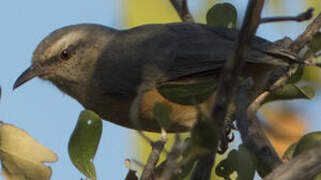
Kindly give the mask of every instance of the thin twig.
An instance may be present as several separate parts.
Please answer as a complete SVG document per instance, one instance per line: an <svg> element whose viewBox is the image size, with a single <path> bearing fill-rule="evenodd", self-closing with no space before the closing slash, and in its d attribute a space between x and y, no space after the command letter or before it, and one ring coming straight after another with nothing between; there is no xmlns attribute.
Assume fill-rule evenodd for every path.
<svg viewBox="0 0 321 180"><path fill-rule="evenodd" d="M179 169L179 165L176 161L186 148L184 144L182 143L180 138L178 134L176 134L174 144L171 150L168 154L165 164L164 170L161 176L158 180L166 180L170 179L170 178L175 171Z"/></svg>
<svg viewBox="0 0 321 180"><path fill-rule="evenodd" d="M170 0L170 1L174 7L176 11L180 17L182 21L187 22L194 22L194 20L189 10L187 0Z"/></svg>
<svg viewBox="0 0 321 180"><path fill-rule="evenodd" d="M237 126L241 135L242 140L243 144L261 160L261 162L265 162L267 165L273 169L279 166L282 162L278 155L271 144L264 132L256 116L257 111L259 106L254 105L249 107L253 108L248 108L246 103L243 102L248 102L247 93L248 88L253 86L253 81L247 80L242 83L239 87L236 96L236 118Z"/></svg>
<svg viewBox="0 0 321 180"><path fill-rule="evenodd" d="M247 112L247 103L243 103L246 102L248 102L247 94L247 90L251 89L253 86L253 79L249 78L240 84L236 93L236 101L235 99L236 106L236 110L235 114L236 124L241 136L243 143L246 144L247 142L251 137L249 134L249 130L250 122L247 117L246 110Z"/></svg>
<svg viewBox="0 0 321 180"><path fill-rule="evenodd" d="M255 111L257 111L261 106L264 102L265 98L269 95L271 91L282 86L286 83L288 79L292 74L296 72L296 68L290 68L287 70L282 69L284 68L278 68L274 70L269 74L269 77L264 86L259 96L249 105L248 110Z"/></svg>
<svg viewBox="0 0 321 180"><path fill-rule="evenodd" d="M167 141L161 140L154 142L150 145L152 145L152 150L149 156L147 163L144 168L142 173L141 180L151 180L154 175L154 170L159 160L160 155L163 149L166 142Z"/></svg>
<svg viewBox="0 0 321 180"><path fill-rule="evenodd" d="M299 52L308 42L312 40L313 36L320 30L321 26L321 12L313 21L312 23L308 25L305 31L291 44L290 49L291 49L295 52Z"/></svg>
<svg viewBox="0 0 321 180"><path fill-rule="evenodd" d="M267 176L263 179L266 180L304 180L311 179L316 175L320 173L321 173L321 155L320 151L321 147L321 143L318 143L311 149L301 154L280 166Z"/></svg>
<svg viewBox="0 0 321 180"><path fill-rule="evenodd" d="M218 122L218 127L223 127L225 117L227 113L228 106L233 96L235 85L245 63L245 58L248 51L251 40L254 36L258 26L260 23L260 19L262 8L265 0L250 0L246 12L246 14L239 37L238 45L235 50L232 54L228 59L222 72L219 83L215 101L213 107L212 116L214 120ZM222 132L219 132L219 137L222 137Z"/></svg>
<svg viewBox="0 0 321 180"><path fill-rule="evenodd" d="M262 92L247 108L247 110L244 109L242 102L246 102L248 101L244 94L245 93L243 89L239 87L239 91L237 94L237 98L236 103L238 103L236 113L236 117L239 130L243 141L249 150L255 154L261 161L266 163L270 168L274 169L281 165L282 161L275 150L264 132L262 127L258 120L256 115L258 110L264 102L265 98L269 95L271 91L285 84L287 80L291 73L295 72L295 69L291 69L287 71L281 68L278 68L271 72Z"/></svg>
<svg viewBox="0 0 321 180"><path fill-rule="evenodd" d="M261 23L267 23L276 22L289 21L293 21L300 22L308 20L311 18L312 18L314 9L312 8L311 8L306 11L296 16L292 16L276 17L266 17L261 19Z"/></svg>

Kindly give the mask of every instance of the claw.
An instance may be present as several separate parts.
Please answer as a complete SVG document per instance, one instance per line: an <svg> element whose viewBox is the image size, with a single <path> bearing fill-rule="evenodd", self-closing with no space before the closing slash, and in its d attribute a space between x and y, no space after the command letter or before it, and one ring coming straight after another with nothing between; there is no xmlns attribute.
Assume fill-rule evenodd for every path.
<svg viewBox="0 0 321 180"><path fill-rule="evenodd" d="M228 148L228 144L234 141L235 138L234 133L232 133L230 138L229 134L231 133L232 129L233 128L230 127L226 128L226 129L222 138L221 138L219 147L217 153L222 154L224 154Z"/></svg>
<svg viewBox="0 0 321 180"><path fill-rule="evenodd" d="M234 141L235 137L233 132L231 135L231 137L227 136L227 141L230 142Z"/></svg>

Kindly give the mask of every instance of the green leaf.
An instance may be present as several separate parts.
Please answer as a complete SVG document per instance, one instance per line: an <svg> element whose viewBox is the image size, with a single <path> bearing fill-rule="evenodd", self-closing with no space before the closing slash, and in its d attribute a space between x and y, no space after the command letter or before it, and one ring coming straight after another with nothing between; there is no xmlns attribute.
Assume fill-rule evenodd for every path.
<svg viewBox="0 0 321 180"><path fill-rule="evenodd" d="M287 84L283 86L273 90L265 99L264 102L265 103L272 101L281 100L302 99L311 99L314 97L315 93L313 87L309 86L298 87L297 85L291 84Z"/></svg>
<svg viewBox="0 0 321 180"><path fill-rule="evenodd" d="M198 160L199 159L193 158L195 159L189 159L189 161L181 161L184 163L181 167L181 171L179 175L180 179L192 179L187 177L191 177L194 170L197 164Z"/></svg>
<svg viewBox="0 0 321 180"><path fill-rule="evenodd" d="M234 171L237 172L237 180L248 180L253 179L255 172L256 167L256 163L255 156L242 145L240 145L238 150L233 149L235 150L230 151L226 159L224 159L220 161L215 170L216 174L221 177L222 177L226 180L230 180L231 178L230 177Z"/></svg>
<svg viewBox="0 0 321 180"><path fill-rule="evenodd" d="M154 117L158 122L163 129L168 130L169 127L170 129L171 123L170 112L171 112L169 108L165 105L157 102L157 103L154 104L153 109L153 115Z"/></svg>
<svg viewBox="0 0 321 180"><path fill-rule="evenodd" d="M102 121L99 116L92 111L88 110L83 110L80 115L76 126L73 132L69 141L68 147L69 153L70 158L75 167L87 177L94 180L96 179L96 175L95 168L93 162L97 149L101 135L102 131Z"/></svg>
<svg viewBox="0 0 321 180"><path fill-rule="evenodd" d="M288 160L292 159L294 152L296 148L297 143L294 143L290 145L284 153L282 157L282 159L288 159Z"/></svg>
<svg viewBox="0 0 321 180"><path fill-rule="evenodd" d="M321 49L321 32L317 32L314 36L312 40L309 42L307 46L309 47L309 49L305 55L304 57L308 57L315 53L319 52Z"/></svg>
<svg viewBox="0 0 321 180"><path fill-rule="evenodd" d="M213 80L205 80L203 81L190 83L186 83L186 82L182 83L172 82L164 84L157 88L160 94L164 97L170 101L180 104L185 105L196 105L201 103L208 99L213 93L217 86L217 81Z"/></svg>
<svg viewBox="0 0 321 180"><path fill-rule="evenodd" d="M317 174L319 175L315 176L313 180L321 180L321 174Z"/></svg>
<svg viewBox="0 0 321 180"><path fill-rule="evenodd" d="M197 107L198 113L198 119L196 123L191 131L191 151L195 156L207 153L216 148L217 148L218 144L218 128L216 122L211 119L208 115L204 113Z"/></svg>
<svg viewBox="0 0 321 180"><path fill-rule="evenodd" d="M191 179L188 177L190 177L196 165L197 160L198 160L196 156L191 152L189 148L190 142L190 138L186 138L184 142L183 148L184 147L188 147L186 148L185 148L181 158L180 159L178 163L180 164L180 170L172 173L170 180L176 180ZM157 166L155 170L155 175L157 176L161 176L165 168L166 166L167 168L167 161L165 160Z"/></svg>
<svg viewBox="0 0 321 180"><path fill-rule="evenodd" d="M261 159L259 158L257 158L256 161L257 165L256 165L257 167L256 168L259 175L259 176L263 178L264 177L272 172L272 169L270 165Z"/></svg>
<svg viewBox="0 0 321 180"><path fill-rule="evenodd" d="M293 154L293 158L294 157L304 152L313 148L316 143L321 142L321 131L317 131L306 134L302 137L297 144L295 150ZM319 174L312 179L314 180L321 180L321 173Z"/></svg>
<svg viewBox="0 0 321 180"><path fill-rule="evenodd" d="M304 86L302 87L298 88L300 87L297 88L301 90L300 91L305 95L301 97L307 99L312 99L315 95L315 91L313 87L311 86Z"/></svg>
<svg viewBox="0 0 321 180"><path fill-rule="evenodd" d="M181 164L181 170L179 174L181 180L182 179L191 179L187 177L189 177L191 176L197 164L198 158L200 156L204 154L210 152L207 150L204 151L203 147L202 149L194 145L190 137L189 137L185 139L184 144L185 148L183 153L182 154L182 159L179 163Z"/></svg>
<svg viewBox="0 0 321 180"><path fill-rule="evenodd" d="M303 136L299 141L296 146L293 156L294 157L300 154L305 151L310 149L317 143L321 141L321 131L317 131L315 132L309 133Z"/></svg>
<svg viewBox="0 0 321 180"><path fill-rule="evenodd" d="M221 4L216 4L207 12L206 21L207 19L207 24L214 26L216 26L228 28L234 28L236 27L237 17L237 13L236 9L232 4L226 3L219 3Z"/></svg>
<svg viewBox="0 0 321 180"><path fill-rule="evenodd" d="M289 78L287 82L287 84L294 84L301 80L301 79L303 75L303 66L296 64L293 65L289 67L292 68L297 68L297 69L294 74L292 74Z"/></svg>

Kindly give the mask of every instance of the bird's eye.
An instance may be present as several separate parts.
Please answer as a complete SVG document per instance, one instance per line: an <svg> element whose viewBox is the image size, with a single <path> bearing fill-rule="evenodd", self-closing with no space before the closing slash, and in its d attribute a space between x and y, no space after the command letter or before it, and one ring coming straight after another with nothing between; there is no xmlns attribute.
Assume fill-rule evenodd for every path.
<svg viewBox="0 0 321 180"><path fill-rule="evenodd" d="M68 60L71 56L71 54L69 50L67 49L65 49L61 52L60 57L60 58L64 60Z"/></svg>

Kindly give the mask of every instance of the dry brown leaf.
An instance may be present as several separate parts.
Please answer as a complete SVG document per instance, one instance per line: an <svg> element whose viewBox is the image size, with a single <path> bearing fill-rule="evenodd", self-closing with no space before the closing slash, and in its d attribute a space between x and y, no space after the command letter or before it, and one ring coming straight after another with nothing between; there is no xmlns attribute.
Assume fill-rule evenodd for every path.
<svg viewBox="0 0 321 180"><path fill-rule="evenodd" d="M49 180L51 176L52 172L51 168L43 164L43 162L55 162L58 158L56 154L38 142L31 136L25 131L10 124L1 123L0 130L0 155L2 166L2 175L8 180Z"/></svg>

